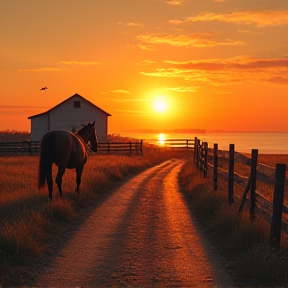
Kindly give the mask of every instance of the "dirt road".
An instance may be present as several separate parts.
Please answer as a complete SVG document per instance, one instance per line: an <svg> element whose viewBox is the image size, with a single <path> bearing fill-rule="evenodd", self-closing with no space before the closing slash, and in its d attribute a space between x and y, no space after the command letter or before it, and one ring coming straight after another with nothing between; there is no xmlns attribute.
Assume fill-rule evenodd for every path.
<svg viewBox="0 0 288 288"><path fill-rule="evenodd" d="M35 280L32 287L222 287L230 287L228 277L219 265L215 265L215 254L212 258L197 232L178 186L177 176L183 164L182 160L170 160L150 169L133 178L117 189L96 209L57 255L49 266Z"/></svg>

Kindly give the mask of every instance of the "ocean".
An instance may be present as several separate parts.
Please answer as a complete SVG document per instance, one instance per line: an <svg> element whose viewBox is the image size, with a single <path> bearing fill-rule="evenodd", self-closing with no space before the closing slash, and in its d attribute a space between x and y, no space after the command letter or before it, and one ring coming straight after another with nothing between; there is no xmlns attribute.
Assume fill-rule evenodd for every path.
<svg viewBox="0 0 288 288"><path fill-rule="evenodd" d="M284 133L244 132L228 132L216 133L212 132L200 133L158 133L160 134L153 133L131 132L120 132L119 134L124 137L129 137L137 139L142 139L147 142L156 143L159 139L163 140L171 138L184 139L193 139L196 137L202 141L208 142L208 147L213 147L214 143L218 143L218 149L223 150L229 150L229 144L235 144L235 151L245 153L251 153L251 149L258 149L258 153L265 154L288 154L288 133L282 132Z"/></svg>

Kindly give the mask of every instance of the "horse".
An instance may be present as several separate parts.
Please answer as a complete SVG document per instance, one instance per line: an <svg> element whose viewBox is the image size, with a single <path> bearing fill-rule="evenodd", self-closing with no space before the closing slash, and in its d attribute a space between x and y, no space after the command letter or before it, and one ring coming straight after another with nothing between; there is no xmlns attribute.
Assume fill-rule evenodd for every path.
<svg viewBox="0 0 288 288"><path fill-rule="evenodd" d="M84 125L78 130L75 133L61 130L47 132L43 137L41 141L40 160L38 174L38 189L42 188L45 184L46 179L49 192L49 199L52 200L53 181L52 178L52 168L54 162L58 168L58 172L55 181L58 187L60 198L62 198L62 177L65 172L65 169L76 169L76 190L79 195L79 188L84 165L87 161L88 154L87 156L86 148L89 142L94 152L97 152L98 142L95 126L95 122Z"/></svg>

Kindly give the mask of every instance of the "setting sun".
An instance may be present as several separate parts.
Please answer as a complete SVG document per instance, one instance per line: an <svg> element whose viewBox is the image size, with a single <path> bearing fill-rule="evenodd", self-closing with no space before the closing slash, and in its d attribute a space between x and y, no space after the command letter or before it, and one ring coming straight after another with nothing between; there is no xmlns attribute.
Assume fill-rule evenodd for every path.
<svg viewBox="0 0 288 288"><path fill-rule="evenodd" d="M165 96L161 96L157 97L154 103L154 108L156 112L161 113L166 111L167 109L167 100Z"/></svg>

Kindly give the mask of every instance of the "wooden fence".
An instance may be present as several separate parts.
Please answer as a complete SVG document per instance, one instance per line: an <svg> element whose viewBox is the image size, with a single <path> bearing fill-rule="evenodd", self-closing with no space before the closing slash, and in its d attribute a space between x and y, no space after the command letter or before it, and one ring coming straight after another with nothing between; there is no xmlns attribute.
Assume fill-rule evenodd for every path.
<svg viewBox="0 0 288 288"><path fill-rule="evenodd" d="M136 155L143 156L143 141L141 140L139 141L119 142L109 141L99 142L100 146L97 153L102 154L115 154ZM0 142L0 155L37 155L40 153L41 141L25 141L23 142Z"/></svg>
<svg viewBox="0 0 288 288"><path fill-rule="evenodd" d="M214 144L213 148L208 148L208 142L201 143L199 139L195 138L195 143L194 160L195 166L203 172L203 176L207 177L208 172L213 177L214 191L218 190L218 177L224 178L228 183L228 188L227 195L229 205L235 203L239 204L238 212L241 212L246 202L250 202L250 214L252 218L256 213L271 223L271 231L270 236L271 240L271 244L279 246L281 237L281 230L288 233L288 223L282 220L282 212L288 215L288 207L283 204L284 194L284 186L288 184L286 166L285 164L276 164L276 168L265 165L258 162L258 150L252 148L251 159L240 153L236 152L234 144L230 144L229 151L223 150L218 150L218 144ZM256 191L256 180L269 185L274 185L273 201L271 201L261 194L261 191ZM235 162L250 167L250 173L249 177L238 174L234 172ZM221 169L218 163L221 158L228 159L228 170ZM235 183L244 189L242 195L238 195L234 194L234 185ZM248 198L249 189L250 193Z"/></svg>
<svg viewBox="0 0 288 288"><path fill-rule="evenodd" d="M169 148L178 149L194 149L195 141L194 139L182 139L174 138L170 138L168 139L162 139L164 140L158 139L157 141L157 145Z"/></svg>

